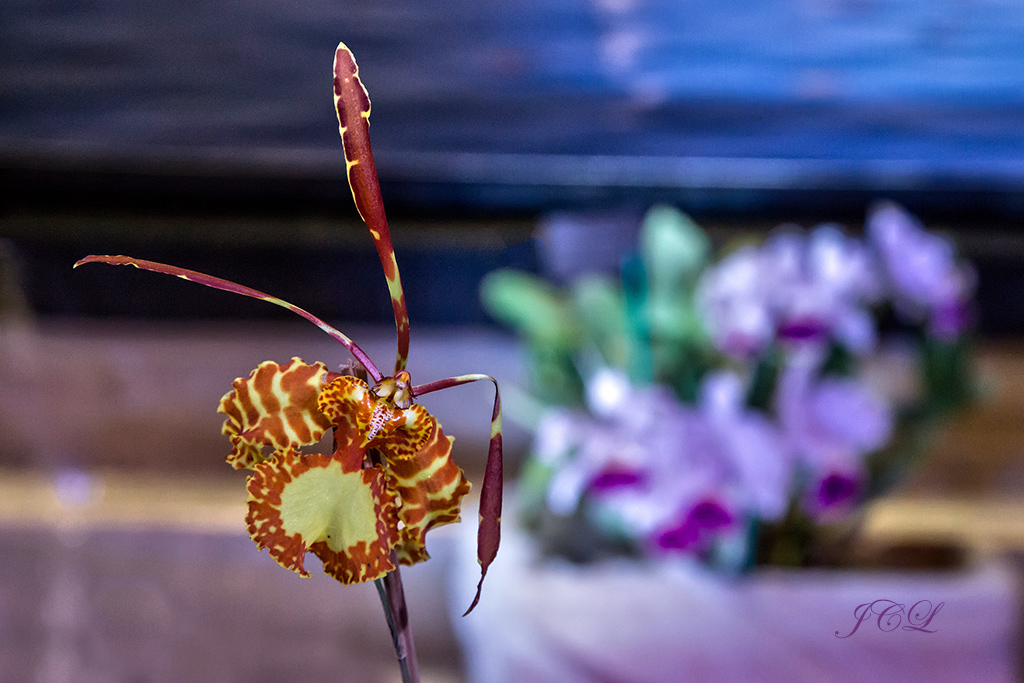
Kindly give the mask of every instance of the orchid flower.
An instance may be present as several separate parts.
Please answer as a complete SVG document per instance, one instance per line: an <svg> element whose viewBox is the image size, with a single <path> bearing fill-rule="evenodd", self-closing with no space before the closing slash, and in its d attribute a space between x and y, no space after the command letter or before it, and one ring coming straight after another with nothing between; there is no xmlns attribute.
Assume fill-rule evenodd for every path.
<svg viewBox="0 0 1024 683"><path fill-rule="evenodd" d="M835 339L852 351L859 353L870 351L875 341L873 321L867 308L880 294L874 265L862 244L831 225L822 225L807 233L780 231L759 247L745 246L728 255L716 266L705 273L698 288L698 300L714 343L725 355L748 360L761 353L776 339L791 341Z"/></svg>
<svg viewBox="0 0 1024 683"><path fill-rule="evenodd" d="M900 206L891 202L882 202L870 212L866 229L870 240L878 253L898 309L912 318L926 319L931 332L941 338L953 338L963 332L970 322L970 301L975 285L975 273L965 264L958 262L953 243L939 235L928 232L916 218Z"/></svg>
<svg viewBox="0 0 1024 683"><path fill-rule="evenodd" d="M770 304L778 319L778 334L782 339L834 338L853 352L862 353L872 350L875 342L874 323L865 305L879 298L879 289L873 263L861 242L845 234L836 225L824 224L807 233L779 232L763 246L768 269L764 276L773 284L769 289L771 297Z"/></svg>
<svg viewBox="0 0 1024 683"><path fill-rule="evenodd" d="M799 464L815 484L810 487L812 497L806 502L811 512L818 513L853 503L860 492L865 475L865 458L889 443L893 428L893 416L888 405L870 392L863 383L854 379L819 375L819 359L808 354L794 359L783 372L779 386L776 409L782 426L795 451Z"/></svg>
<svg viewBox="0 0 1024 683"><path fill-rule="evenodd" d="M741 378L730 372L712 372L703 379L697 406L683 405L665 387L633 387L623 372L604 368L595 373L587 385L588 411L551 411L541 423L535 444L535 456L552 470L546 501L549 510L562 516L573 513L586 495L603 518L656 551L703 551L710 541L745 515L776 521L784 514L790 493L793 459L788 444L770 419L746 408Z"/></svg>
<svg viewBox="0 0 1024 683"><path fill-rule="evenodd" d="M460 502L471 486L451 457L452 438L445 435L438 420L414 400L431 392L485 379L496 385L489 450L480 502L478 552L482 576L468 614L478 602L483 580L499 546L502 487L502 430L500 398L496 381L486 374L468 374L414 386L406 368L409 351L409 320L401 281L385 215L369 139L370 101L351 51L342 43L337 48L334 65L334 97L353 200L373 239L390 291L397 333L397 352L393 373L385 376L352 340L322 320L295 305L242 285L182 268L124 256L88 256L74 265L94 262L130 266L171 275L212 288L256 298L287 309L312 322L346 348L372 379L372 385L354 376L331 372L323 362L309 364L296 357L285 363L262 362L248 377L236 379L218 407L227 417L223 429L233 447L226 461L234 467L253 471L247 482L248 500L247 526L252 539L281 565L307 577L303 558L310 551L322 561L325 573L348 585L382 578L401 564L409 565L426 560L425 535L433 527L459 520ZM334 453L322 454L301 451L321 440L329 430L333 430Z"/></svg>

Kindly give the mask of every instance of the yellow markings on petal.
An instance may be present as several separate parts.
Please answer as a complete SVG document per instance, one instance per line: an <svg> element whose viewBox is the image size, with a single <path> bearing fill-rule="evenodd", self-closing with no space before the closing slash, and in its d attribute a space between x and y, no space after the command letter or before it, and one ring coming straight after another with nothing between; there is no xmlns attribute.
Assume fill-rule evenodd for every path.
<svg viewBox="0 0 1024 683"><path fill-rule="evenodd" d="M237 469L250 469L266 459L265 448L278 451L317 443L331 425L330 420L317 409L317 401L328 372L323 363L307 364L297 357L283 366L271 361L262 362L247 378L238 378L233 383L233 389L221 399L218 411L227 415L222 431L231 441L233 449L226 461Z"/></svg>
<svg viewBox="0 0 1024 683"><path fill-rule="evenodd" d="M389 460L397 460L411 458L428 445L437 422L423 407L418 404L414 404L405 410L397 412L392 422L393 428L388 436L375 446L379 448L388 455Z"/></svg>
<svg viewBox="0 0 1024 683"><path fill-rule="evenodd" d="M281 453L273 460L258 465L248 483L249 496L247 522L251 537L280 564L307 577L303 564L305 553L309 550L322 560L325 572L345 584L362 582L379 578L394 568L389 555L398 538L397 518L392 494L388 490L384 471L379 466L346 473L338 460L323 454L300 454L292 449Z"/></svg>
<svg viewBox="0 0 1024 683"><path fill-rule="evenodd" d="M373 418L374 409L377 402L364 381L352 376L342 376L329 384L321 391L318 401L318 408L335 428L334 435L336 449L334 456L341 464L345 472L352 472L362 469L367 447L364 436Z"/></svg>
<svg viewBox="0 0 1024 683"><path fill-rule="evenodd" d="M396 407L390 394L386 393L386 398L380 398L360 379L349 376L339 378L323 389L318 400L318 409L335 426L336 456L353 469L361 466L361 458L368 448L378 448L388 454L389 458L399 459L411 457L428 442L436 420L421 406L414 404L403 410ZM387 385L389 377L380 383Z"/></svg>
<svg viewBox="0 0 1024 683"><path fill-rule="evenodd" d="M389 471L400 501L398 516L404 524L396 551L401 564L412 564L429 559L425 546L425 535L432 527L458 521L461 499L470 491L470 484L462 471L451 458L452 439L444 435L440 423L430 417L431 431L425 443L413 456L404 458L388 458Z"/></svg>
<svg viewBox="0 0 1024 683"><path fill-rule="evenodd" d="M355 377L346 375L338 378L323 388L318 398L318 408L331 422L335 427L339 427L339 422L364 422L372 411L374 398L365 382Z"/></svg>

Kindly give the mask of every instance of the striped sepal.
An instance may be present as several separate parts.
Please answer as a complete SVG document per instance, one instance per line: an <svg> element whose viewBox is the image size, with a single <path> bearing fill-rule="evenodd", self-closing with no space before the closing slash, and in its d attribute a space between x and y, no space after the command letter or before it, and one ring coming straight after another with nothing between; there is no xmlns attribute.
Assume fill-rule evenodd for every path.
<svg viewBox="0 0 1024 683"><path fill-rule="evenodd" d="M392 244L370 143L369 131L370 101L368 94L359 77L358 69L353 54L342 42L337 48L334 65L334 97L346 162L348 179L356 207L370 231L384 271L393 305L398 341L395 374L406 368L409 350L409 320L400 276Z"/></svg>

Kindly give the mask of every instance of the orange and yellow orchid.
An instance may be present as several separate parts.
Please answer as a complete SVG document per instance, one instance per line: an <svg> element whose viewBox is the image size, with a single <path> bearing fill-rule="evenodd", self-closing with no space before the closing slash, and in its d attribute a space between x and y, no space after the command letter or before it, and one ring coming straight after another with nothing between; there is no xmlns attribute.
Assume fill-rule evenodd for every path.
<svg viewBox="0 0 1024 683"><path fill-rule="evenodd" d="M173 275L202 285L266 301L285 308L309 320L347 348L373 381L372 385L354 376L330 371L324 363L309 364L296 357L284 364L268 361L260 364L248 377L236 379L217 409L227 416L223 429L233 448L226 461L237 469L249 469L247 528L253 540L283 566L306 576L304 557L310 551L322 561L325 573L346 584L380 579L401 564L410 565L428 559L424 538L431 528L459 520L460 505L471 486L451 457L452 438L445 435L438 420L413 400L430 392L485 379L496 385L489 451L481 495L478 545L481 579L468 613L478 603L482 582L499 546L502 485L502 441L500 395L493 377L473 373L414 386L406 369L409 347L409 324L404 295L383 206L369 138L370 101L351 51L340 43L334 62L334 95L350 185L355 204L374 241L391 294L398 339L394 374L385 377L351 338L297 306L245 286L186 269L131 257L90 255L74 265L94 262L122 265ZM333 454L302 451L319 442L333 429Z"/></svg>

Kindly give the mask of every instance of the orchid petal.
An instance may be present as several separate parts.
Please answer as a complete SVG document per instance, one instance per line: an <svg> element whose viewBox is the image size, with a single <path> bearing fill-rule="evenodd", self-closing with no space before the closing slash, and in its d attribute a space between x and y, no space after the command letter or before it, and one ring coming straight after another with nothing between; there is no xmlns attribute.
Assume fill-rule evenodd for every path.
<svg viewBox="0 0 1024 683"><path fill-rule="evenodd" d="M340 462L345 472L357 471L362 468L368 447L366 436L372 423L379 429L386 428L385 423L389 421L389 415L382 413L387 409L376 398L362 380L351 376L341 376L323 389L318 397L318 409L324 414L334 427L335 450L334 458Z"/></svg>
<svg viewBox="0 0 1024 683"><path fill-rule="evenodd" d="M478 560L481 566L481 576L474 599L464 615L470 613L479 601L483 582L489 566L496 556L500 543L500 532L503 486L502 419L500 393L497 382L493 377L481 374L469 374L437 381L414 387L412 391L414 396L419 396L439 390L481 380L491 381L495 388L495 397L491 421L491 429L488 455L479 505L478 550Z"/></svg>
<svg viewBox="0 0 1024 683"><path fill-rule="evenodd" d="M104 263L110 265L129 265L144 270L171 275L212 288L266 301L291 311L313 323L347 348L377 382L383 376L366 354L347 336L310 313L290 303L248 287L236 283L175 266L119 255L90 255L75 263L74 267L89 263Z"/></svg>
<svg viewBox="0 0 1024 683"><path fill-rule="evenodd" d="M352 472L345 471L340 462L329 456L320 454L300 454L292 449L256 466L247 486L249 494L247 521L249 533L261 549L265 548L279 564L304 576L309 576L303 565L305 553L311 550L323 563L324 571L344 584L358 583L379 578L395 567L389 556L397 538L397 520L392 494L387 485L385 472L380 467L371 467Z"/></svg>
<svg viewBox="0 0 1024 683"><path fill-rule="evenodd" d="M404 525L396 549L398 558L402 564L410 565L430 559L425 547L425 534L433 527L459 521L461 500L470 491L470 485L463 472L451 458L451 446L453 439L444 435L440 423L424 411L430 431L427 442L411 457L393 457L390 441L381 447L388 459L388 469L401 502L398 515Z"/></svg>
<svg viewBox="0 0 1024 683"><path fill-rule="evenodd" d="M397 412L395 422L395 429L388 435L386 443L378 446L386 452L390 460L395 462L412 458L420 454L421 450L428 447L433 437L433 427L437 421L421 405L413 404L409 408Z"/></svg>
<svg viewBox="0 0 1024 683"><path fill-rule="evenodd" d="M368 227L381 261L392 302L396 325L398 345L395 368L395 375L406 367L409 350L409 319L403 290L383 204L369 137L369 120L371 105L368 94L360 79L354 56L344 43L340 43L336 51L334 66L334 97L347 167L347 176L357 210Z"/></svg>
<svg viewBox="0 0 1024 683"><path fill-rule="evenodd" d="M234 388L221 399L218 411L227 415L222 431L231 441L233 449L226 461L237 469L252 469L266 458L263 448L270 447L274 452L318 443L332 423L317 409L317 399L329 373L323 363L308 365L295 356L288 364L282 366L272 361L263 362L246 378L238 378L233 383Z"/></svg>
<svg viewBox="0 0 1024 683"><path fill-rule="evenodd" d="M369 448L379 448L387 451L393 459L410 458L426 444L431 435L431 424L434 420L421 405L413 405L403 411L386 401L377 398L362 380L349 376L342 376L329 384L321 393L318 400L319 409L335 427L336 457L342 460L348 469L357 469L362 466L363 457Z"/></svg>
<svg viewBox="0 0 1024 683"><path fill-rule="evenodd" d="M376 396L361 379L342 375L320 393L319 408L335 425L336 459L346 472L359 469L368 448L379 449L387 459L389 481L399 498L398 516L402 523L401 541L396 549L403 564L412 564L429 559L424 544L425 533L433 526L458 521L461 499L471 488L462 471L451 459L451 439L445 436L437 420L421 406L413 405L403 410Z"/></svg>

